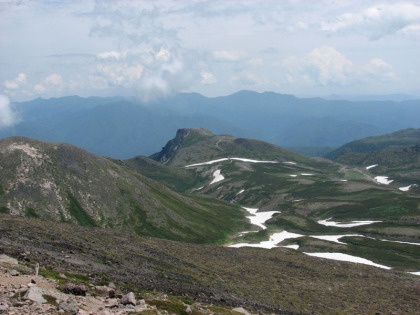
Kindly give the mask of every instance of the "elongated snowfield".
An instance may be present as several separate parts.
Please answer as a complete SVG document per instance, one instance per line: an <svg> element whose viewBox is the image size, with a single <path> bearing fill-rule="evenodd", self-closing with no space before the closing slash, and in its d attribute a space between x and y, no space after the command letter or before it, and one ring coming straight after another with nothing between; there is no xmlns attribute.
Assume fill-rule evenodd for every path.
<svg viewBox="0 0 420 315"><path fill-rule="evenodd" d="M256 160L244 158L220 158L222 159L218 159L204 162L192 164L185 166L186 168L190 167L206 165L210 165L216 163L225 161L230 160L235 160L244 162L255 163L280 163L277 161L270 161Z"/></svg>
<svg viewBox="0 0 420 315"><path fill-rule="evenodd" d="M347 244L339 241L340 238L345 237L363 237L363 235L350 234L346 234L344 235L330 235L318 236L310 235L311 238L313 238L330 241L333 242L340 244Z"/></svg>
<svg viewBox="0 0 420 315"><path fill-rule="evenodd" d="M393 268L386 266L378 264L366 259L350 255L341 253L304 253L307 255L322 258L330 259L334 260L358 263L369 265L389 270Z"/></svg>
<svg viewBox="0 0 420 315"><path fill-rule="evenodd" d="M367 166L366 169L369 170L370 169L378 166L378 164L374 164L374 165Z"/></svg>
<svg viewBox="0 0 420 315"><path fill-rule="evenodd" d="M381 221L354 221L347 223L343 223L332 221L328 221L331 219L326 219L328 220L321 220L317 221L319 225L320 224L326 226L331 226L343 228L354 227L358 226L367 225L379 222L383 222Z"/></svg>
<svg viewBox="0 0 420 315"><path fill-rule="evenodd" d="M420 276L420 271L416 272L407 272L414 275Z"/></svg>

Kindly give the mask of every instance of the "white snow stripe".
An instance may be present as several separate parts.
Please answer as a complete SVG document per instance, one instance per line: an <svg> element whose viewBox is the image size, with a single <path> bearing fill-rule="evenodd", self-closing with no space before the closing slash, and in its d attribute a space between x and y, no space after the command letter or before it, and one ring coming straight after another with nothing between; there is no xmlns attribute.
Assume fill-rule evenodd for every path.
<svg viewBox="0 0 420 315"><path fill-rule="evenodd" d="M383 265L377 264L367 259L362 258L346 254L340 253L310 253L304 252L304 254L321 258L331 259L334 260L358 263L374 266L376 267L390 270L393 268Z"/></svg>

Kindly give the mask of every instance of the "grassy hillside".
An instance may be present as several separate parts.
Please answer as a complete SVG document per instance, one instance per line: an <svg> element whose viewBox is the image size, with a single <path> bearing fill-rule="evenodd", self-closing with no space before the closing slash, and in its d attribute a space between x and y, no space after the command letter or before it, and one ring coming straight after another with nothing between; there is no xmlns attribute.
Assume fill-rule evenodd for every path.
<svg viewBox="0 0 420 315"><path fill-rule="evenodd" d="M402 146L406 147L420 144L420 129L412 129L408 129L402 130L389 134L378 136L365 138L358 140L353 141L344 145L337 149L325 155L325 157L332 160L336 160L343 155L347 153L362 153L377 152L392 146Z"/></svg>
<svg viewBox="0 0 420 315"><path fill-rule="evenodd" d="M48 143L21 137L12 137L0 141L0 206L1 212L62 222L69 222L87 226L96 226L129 230L141 234L169 239L203 243L220 242L245 224L244 216L238 207L202 196L186 196L175 192L127 167L118 161L97 156L79 148L65 144Z"/></svg>
<svg viewBox="0 0 420 315"><path fill-rule="evenodd" d="M182 145L195 130L189 130L184 138L177 136L175 149L165 156L167 163L176 167L174 171L169 171L168 166L161 164L161 170L158 180L166 184L177 185L177 178L181 179L179 184L184 192L188 184L179 174L186 171L192 179L194 174L198 181L190 181L191 185L189 189L191 195L205 195L249 208L258 208L259 212L270 211L279 211L266 224L267 230L254 233L236 235L229 243L257 243L269 239L270 235L280 231L287 231L301 234L306 237L286 240L280 245L299 245L299 252L339 252L358 256L401 270L416 271L420 263L419 245L403 245L394 242L384 245L383 239L393 241L420 243L420 204L418 180L413 169L408 168L405 178L396 176L392 173L382 173L386 169L346 166L320 158L308 158L275 146L259 141L223 136L210 135L190 145ZM321 225L317 221L326 219L343 223L367 220L379 222L365 226L343 228ZM346 234L363 235L361 240L343 238L342 244L315 239L316 236ZM380 184L374 178L378 175L392 176L393 183L387 185ZM273 161L278 163L255 163L251 161L231 159L234 157ZM219 181L212 183L215 171L219 171L224 178ZM208 164L200 163L227 157L231 158ZM410 191L402 191L398 188L412 184ZM394 161L401 155L396 151ZM195 163L199 164L191 167L184 166ZM142 173L142 167L138 164L138 170ZM377 250L369 250L373 245ZM368 237L373 239L367 243ZM253 231L259 230L254 226ZM394 248L390 253L389 247Z"/></svg>
<svg viewBox="0 0 420 315"><path fill-rule="evenodd" d="M311 161L296 153L274 145L261 141L235 137L227 135L215 135L206 130L196 128L194 129L179 129L175 138L168 142L166 146L159 152L151 156L151 158L161 163L172 166L179 167L221 158L234 157L245 157L253 159L270 159L282 161L294 160L301 161Z"/></svg>
<svg viewBox="0 0 420 315"><path fill-rule="evenodd" d="M66 272L69 281L81 281L87 278L89 282L106 283L113 281L123 292L134 291L137 297L147 299L154 291L168 293L169 297L164 298L167 307L177 305L182 301L190 305L198 301L214 304L213 313L232 314L219 306L240 306L259 314L353 314L400 313L414 314L419 310L420 277L399 272L380 269L369 266L318 259L284 248L269 250L246 248L237 249L218 246L189 244L144 237L117 230L84 227L58 223L53 225L45 221L0 215L0 252L27 259L24 263L30 266L39 261L42 274L59 278L59 273ZM186 314L169 309L172 314ZM203 314L197 311L193 314Z"/></svg>

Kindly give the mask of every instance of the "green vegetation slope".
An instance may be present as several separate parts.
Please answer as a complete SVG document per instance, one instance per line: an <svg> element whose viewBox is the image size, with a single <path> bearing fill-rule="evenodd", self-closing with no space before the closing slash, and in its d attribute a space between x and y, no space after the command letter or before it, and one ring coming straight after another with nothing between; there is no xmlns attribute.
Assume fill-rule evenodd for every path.
<svg viewBox="0 0 420 315"><path fill-rule="evenodd" d="M204 243L221 241L244 224L244 216L237 207L201 196L187 196L176 193L165 186L126 167L122 162L98 156L68 144L49 143L22 137L12 137L0 141L0 212L31 217L37 217L53 221L68 222L86 226L96 226L129 230L141 235L146 235L170 239Z"/></svg>

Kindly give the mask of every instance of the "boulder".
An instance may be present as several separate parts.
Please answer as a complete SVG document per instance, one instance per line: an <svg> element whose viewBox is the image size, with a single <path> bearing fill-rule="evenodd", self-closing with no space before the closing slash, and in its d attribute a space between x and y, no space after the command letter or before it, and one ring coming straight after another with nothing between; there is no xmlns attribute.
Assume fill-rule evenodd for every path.
<svg viewBox="0 0 420 315"><path fill-rule="evenodd" d="M70 314L75 315L79 313L79 308L77 303L73 298L69 298L69 299L59 304L59 310L61 310L65 312Z"/></svg>
<svg viewBox="0 0 420 315"><path fill-rule="evenodd" d="M65 292L68 293L76 295L80 295L85 296L88 290L86 286L80 284L66 283L65 288Z"/></svg>
<svg viewBox="0 0 420 315"><path fill-rule="evenodd" d="M135 306L136 304L136 300L133 292L129 292L128 294L122 296L121 301L122 304L125 305L130 304Z"/></svg>
<svg viewBox="0 0 420 315"><path fill-rule="evenodd" d="M28 290L23 298L23 299L28 300L30 300L36 303L42 304L47 302L43 297L44 292L43 291L43 290L35 286L33 286Z"/></svg>

